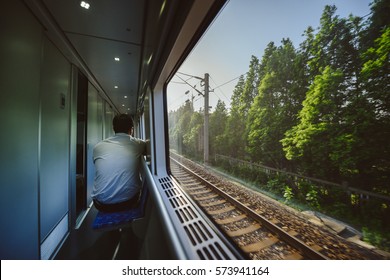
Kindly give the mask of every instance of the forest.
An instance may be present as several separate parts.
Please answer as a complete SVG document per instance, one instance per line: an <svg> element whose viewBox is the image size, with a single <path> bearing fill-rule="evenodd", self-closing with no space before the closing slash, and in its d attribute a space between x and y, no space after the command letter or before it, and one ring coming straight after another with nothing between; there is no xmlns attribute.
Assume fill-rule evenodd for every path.
<svg viewBox="0 0 390 280"><path fill-rule="evenodd" d="M296 49L289 38L283 39L279 45L270 41L261 58L252 55L247 73L239 78L232 95L229 111L224 102L220 101L209 116L209 140L210 164L258 184L262 189L280 195L287 202L297 201L305 204L312 209L331 214L352 224L364 232L366 240L390 250L390 200L370 197L370 193L390 198L390 23L390 0L375 0L370 5L371 13L363 18L351 15L347 18L338 17L336 6L325 6L317 28L309 27L303 31L304 39ZM193 103L189 100L178 109L168 113L170 148L196 160L202 160L204 112L194 110ZM357 194L334 187L339 185L363 191ZM321 180L334 184L320 184ZM316 178L317 182L303 179Z"/></svg>

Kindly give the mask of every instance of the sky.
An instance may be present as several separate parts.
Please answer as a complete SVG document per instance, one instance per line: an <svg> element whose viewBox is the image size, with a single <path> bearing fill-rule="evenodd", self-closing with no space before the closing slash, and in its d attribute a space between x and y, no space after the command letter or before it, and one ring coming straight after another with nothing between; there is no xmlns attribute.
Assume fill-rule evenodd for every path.
<svg viewBox="0 0 390 280"><path fill-rule="evenodd" d="M204 100L193 87L203 92L200 80L190 76L204 77L205 72L210 74L210 88L215 90L210 95L210 106L214 109L219 98L229 107L231 95L240 75L245 74L249 69L249 65L252 54L261 60L265 48L272 40L278 47L283 38L290 38L296 48L305 39L302 35L309 25L317 29L325 5L335 5L337 9L336 14L344 18L352 14L356 16L364 16L370 13L369 3L373 0L230 0L223 9L182 65L168 87L168 111L174 110L181 106L186 100L194 96L194 106L197 111L204 106ZM184 83L184 79L188 84Z"/></svg>

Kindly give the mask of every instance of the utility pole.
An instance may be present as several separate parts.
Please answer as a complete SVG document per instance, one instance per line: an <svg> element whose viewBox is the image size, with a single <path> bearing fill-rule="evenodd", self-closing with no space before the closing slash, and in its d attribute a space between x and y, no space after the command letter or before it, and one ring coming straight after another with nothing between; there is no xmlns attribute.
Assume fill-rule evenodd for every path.
<svg viewBox="0 0 390 280"><path fill-rule="evenodd" d="M208 165L209 159L209 74L205 72L204 81L204 115L204 163Z"/></svg>
<svg viewBox="0 0 390 280"><path fill-rule="evenodd" d="M204 93L203 93L190 84L185 80L183 78L179 77L182 81L188 85L204 97L204 163L207 164L209 163L209 91L210 93L209 86L209 74L207 73L206 72L203 79L199 77L191 75L186 74L182 74L201 80L202 83L203 81L204 89ZM192 95L192 103L193 105L193 100L194 98ZM189 94L188 90L185 94Z"/></svg>

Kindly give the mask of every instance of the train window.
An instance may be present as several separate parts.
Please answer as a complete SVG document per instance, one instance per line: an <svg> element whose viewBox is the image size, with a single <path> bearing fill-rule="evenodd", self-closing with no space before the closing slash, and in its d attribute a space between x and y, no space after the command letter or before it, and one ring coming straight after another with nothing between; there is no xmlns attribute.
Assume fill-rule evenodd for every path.
<svg viewBox="0 0 390 280"><path fill-rule="evenodd" d="M195 48L170 81L167 90L167 107L170 155L174 157L183 156L203 165L208 169L245 182L257 191L269 194L279 200L299 209L319 212L350 224L363 233L365 240L390 249L390 186L390 127L388 43L389 39L389 22L384 16L388 11L384 0L340 1L249 1L230 0Z"/></svg>

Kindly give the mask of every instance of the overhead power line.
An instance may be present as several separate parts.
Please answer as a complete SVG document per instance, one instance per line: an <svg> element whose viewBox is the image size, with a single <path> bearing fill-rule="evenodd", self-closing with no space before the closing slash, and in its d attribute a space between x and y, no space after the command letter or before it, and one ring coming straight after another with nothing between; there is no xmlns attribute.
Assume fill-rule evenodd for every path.
<svg viewBox="0 0 390 280"><path fill-rule="evenodd" d="M203 80L203 78L196 76L184 73L180 72L175 72L178 74L179 74L191 77L191 78L195 78L201 80Z"/></svg>
<svg viewBox="0 0 390 280"><path fill-rule="evenodd" d="M192 85L185 80L179 76L177 76L178 78L182 80L185 84L189 85L190 87L196 91L201 95L203 96L204 94L200 91L197 89L196 88L196 87Z"/></svg>
<svg viewBox="0 0 390 280"><path fill-rule="evenodd" d="M214 90L219 88L229 83L234 81L235 80L236 80L242 76L246 75L244 74L242 74L238 76L237 77L226 82L214 88Z"/></svg>

